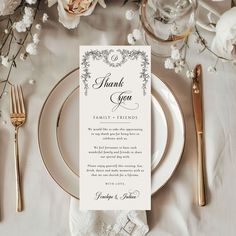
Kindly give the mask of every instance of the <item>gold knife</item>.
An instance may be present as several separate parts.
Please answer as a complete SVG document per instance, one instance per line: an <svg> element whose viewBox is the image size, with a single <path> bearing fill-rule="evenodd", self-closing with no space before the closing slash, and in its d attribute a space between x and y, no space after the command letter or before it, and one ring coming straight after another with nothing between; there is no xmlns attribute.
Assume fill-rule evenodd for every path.
<svg viewBox="0 0 236 236"><path fill-rule="evenodd" d="M197 177L198 181L197 185L198 191L198 202L199 206L205 206L206 204L205 182L205 178L204 167L205 162L203 144L203 118L202 97L202 68L200 64L198 64L194 69L194 76L192 84L192 96L193 108L195 123L197 139L198 162L197 173Z"/></svg>

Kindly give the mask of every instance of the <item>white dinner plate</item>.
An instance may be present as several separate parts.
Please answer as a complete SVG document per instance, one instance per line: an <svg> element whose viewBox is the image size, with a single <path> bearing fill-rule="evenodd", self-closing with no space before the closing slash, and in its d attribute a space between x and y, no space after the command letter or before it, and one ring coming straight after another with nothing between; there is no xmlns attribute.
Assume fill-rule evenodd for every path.
<svg viewBox="0 0 236 236"><path fill-rule="evenodd" d="M79 146L78 148L79 138L78 124L79 118L79 112L74 112L79 110L79 86L75 90L74 87L71 93L63 103L58 115L57 122L57 136L58 146L62 157L67 165L72 171L75 175L79 176L79 161L77 153L79 153ZM153 172L155 170L164 154L167 142L167 134L168 136L166 119L162 109L155 97L152 97L152 157L151 168Z"/></svg>
<svg viewBox="0 0 236 236"><path fill-rule="evenodd" d="M76 160L76 154L78 157L78 137L79 131L78 112L75 112L76 106L76 95L76 89L79 85L79 70L77 69L64 77L54 88L49 95L44 104L39 119L38 134L39 146L44 163L49 173L59 186L63 188L66 192L79 199L79 186L78 165L73 169ZM152 193L156 192L161 186L163 186L172 175L180 159L184 144L184 127L182 114L177 102L172 93L164 83L160 81L157 77L153 75L153 93L158 101L155 105L155 98L152 115L154 120L158 113L161 121L166 119L158 102L160 102L167 117L168 135L168 147L159 151L153 151L153 165L155 169L152 173ZM159 136L161 141L163 137L160 131L167 132L167 127L164 128L166 122L162 122L162 125L152 122L152 127ZM153 150L159 145L159 141L153 142ZM68 125L73 128L73 132L68 132ZM162 155L158 155L164 152L164 156L161 160ZM72 142L74 148L69 148ZM64 114L74 114L69 116ZM60 144L58 147L57 140ZM166 146L166 141L163 145ZM64 138L62 139L63 134Z"/></svg>
<svg viewBox="0 0 236 236"><path fill-rule="evenodd" d="M152 174L152 194L156 193L172 176L180 161L184 149L185 139L185 127L182 110L174 94L167 85L163 82L156 76L152 73L152 93L157 99L164 111L167 120L168 130L168 141L164 156L156 169Z"/></svg>

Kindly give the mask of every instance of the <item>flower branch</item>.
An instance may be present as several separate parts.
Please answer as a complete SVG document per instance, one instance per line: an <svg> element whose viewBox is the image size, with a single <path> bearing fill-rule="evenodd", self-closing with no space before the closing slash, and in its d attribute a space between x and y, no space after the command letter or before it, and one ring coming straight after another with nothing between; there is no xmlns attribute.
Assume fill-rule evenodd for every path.
<svg viewBox="0 0 236 236"><path fill-rule="evenodd" d="M212 54L219 59L225 60L228 61L232 61L232 59L228 59L224 57L218 55L212 50L211 49L207 44L206 40L201 36L199 31L196 25L195 28L195 32L197 36L197 37L200 41L200 44L203 45L204 49L203 47L202 53L205 49L207 50Z"/></svg>
<svg viewBox="0 0 236 236"><path fill-rule="evenodd" d="M9 82L11 74L13 67L16 67L16 61L19 56L21 60L25 60L28 55L37 55L37 46L39 42L39 32L41 28L41 24L37 24L35 27L38 33L33 34L32 29L35 20L38 13L41 0L27 0L22 2L17 7L12 15L7 16L0 20L1 26L6 20L6 27L4 33L2 37L0 49L1 63L5 68L8 68L8 73L7 71L6 79L0 82L4 83L1 93L0 91L0 100L5 92L6 87ZM43 22L47 21L48 16L44 12L42 20ZM28 43L26 47L25 45L30 35L33 41L34 42ZM21 53L23 49L26 52ZM17 47L14 47L16 43ZM24 34L23 37L20 35Z"/></svg>

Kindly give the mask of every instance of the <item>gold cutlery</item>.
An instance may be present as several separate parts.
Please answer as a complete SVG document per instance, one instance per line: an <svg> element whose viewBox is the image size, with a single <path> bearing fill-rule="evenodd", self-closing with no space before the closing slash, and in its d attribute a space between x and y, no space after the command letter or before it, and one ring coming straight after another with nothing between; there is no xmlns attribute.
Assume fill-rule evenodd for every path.
<svg viewBox="0 0 236 236"><path fill-rule="evenodd" d="M23 209L22 195L21 188L21 180L19 162L19 155L18 136L18 132L20 127L25 123L26 119L26 114L24 102L22 89L21 86L13 86L12 84L11 88L10 97L10 116L11 122L15 129L14 147L15 165L16 185L16 211L20 213Z"/></svg>
<svg viewBox="0 0 236 236"><path fill-rule="evenodd" d="M192 96L193 108L195 123L197 139L197 146L198 158L197 177L198 181L197 185L198 191L198 202L199 206L203 206L206 205L205 181L205 177L204 168L205 161L203 145L203 118L202 97L202 68L200 64L198 64L194 69L194 76L192 84Z"/></svg>

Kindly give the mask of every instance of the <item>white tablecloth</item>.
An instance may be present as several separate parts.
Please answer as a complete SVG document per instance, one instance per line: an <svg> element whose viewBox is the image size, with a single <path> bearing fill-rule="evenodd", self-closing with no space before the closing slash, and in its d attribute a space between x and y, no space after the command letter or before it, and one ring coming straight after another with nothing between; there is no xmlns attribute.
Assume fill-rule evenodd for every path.
<svg viewBox="0 0 236 236"><path fill-rule="evenodd" d="M137 22L128 23L125 19L125 10L130 7L121 7L122 1L113 1L108 3L107 9L97 8L93 15L82 19L79 28L69 31L57 22L57 11L55 6L47 11L50 17L48 23L44 25L41 37L40 48L38 56L32 56L30 61L18 64L17 70L14 70L10 80L16 83L22 83L27 103L28 113L28 121L20 132L21 166L25 207L23 213L15 213L15 183L13 149L13 131L8 118L8 95L1 101L0 136L0 236L69 236L68 219L70 197L54 182L45 169L39 151L37 140L37 126L40 109L46 97L54 85L66 74L78 66L79 50L79 44L127 44L126 36L133 28L137 26ZM164 68L162 59L153 58L152 65L153 71L172 88L178 99L183 110L186 126L186 142L182 159L175 173L169 182L160 190L156 193L152 200L152 211L148 212L148 220L150 227L150 236L204 236L208 235L221 236L236 236L235 220L236 216L236 206L233 202L236 198L236 170L236 159L234 155L236 151L236 93L236 69L225 63L219 63L217 73L211 74L207 73L207 66L214 64L215 60L212 56L206 52L200 55L194 49L190 49L189 61L192 66L198 63L203 64L205 127L206 164L208 184L208 206L201 208L197 207L196 194L196 169L197 165L196 144L191 99L191 81ZM230 0L213 5L222 11L228 8ZM31 86L28 82L29 78L36 80L36 84Z"/></svg>

